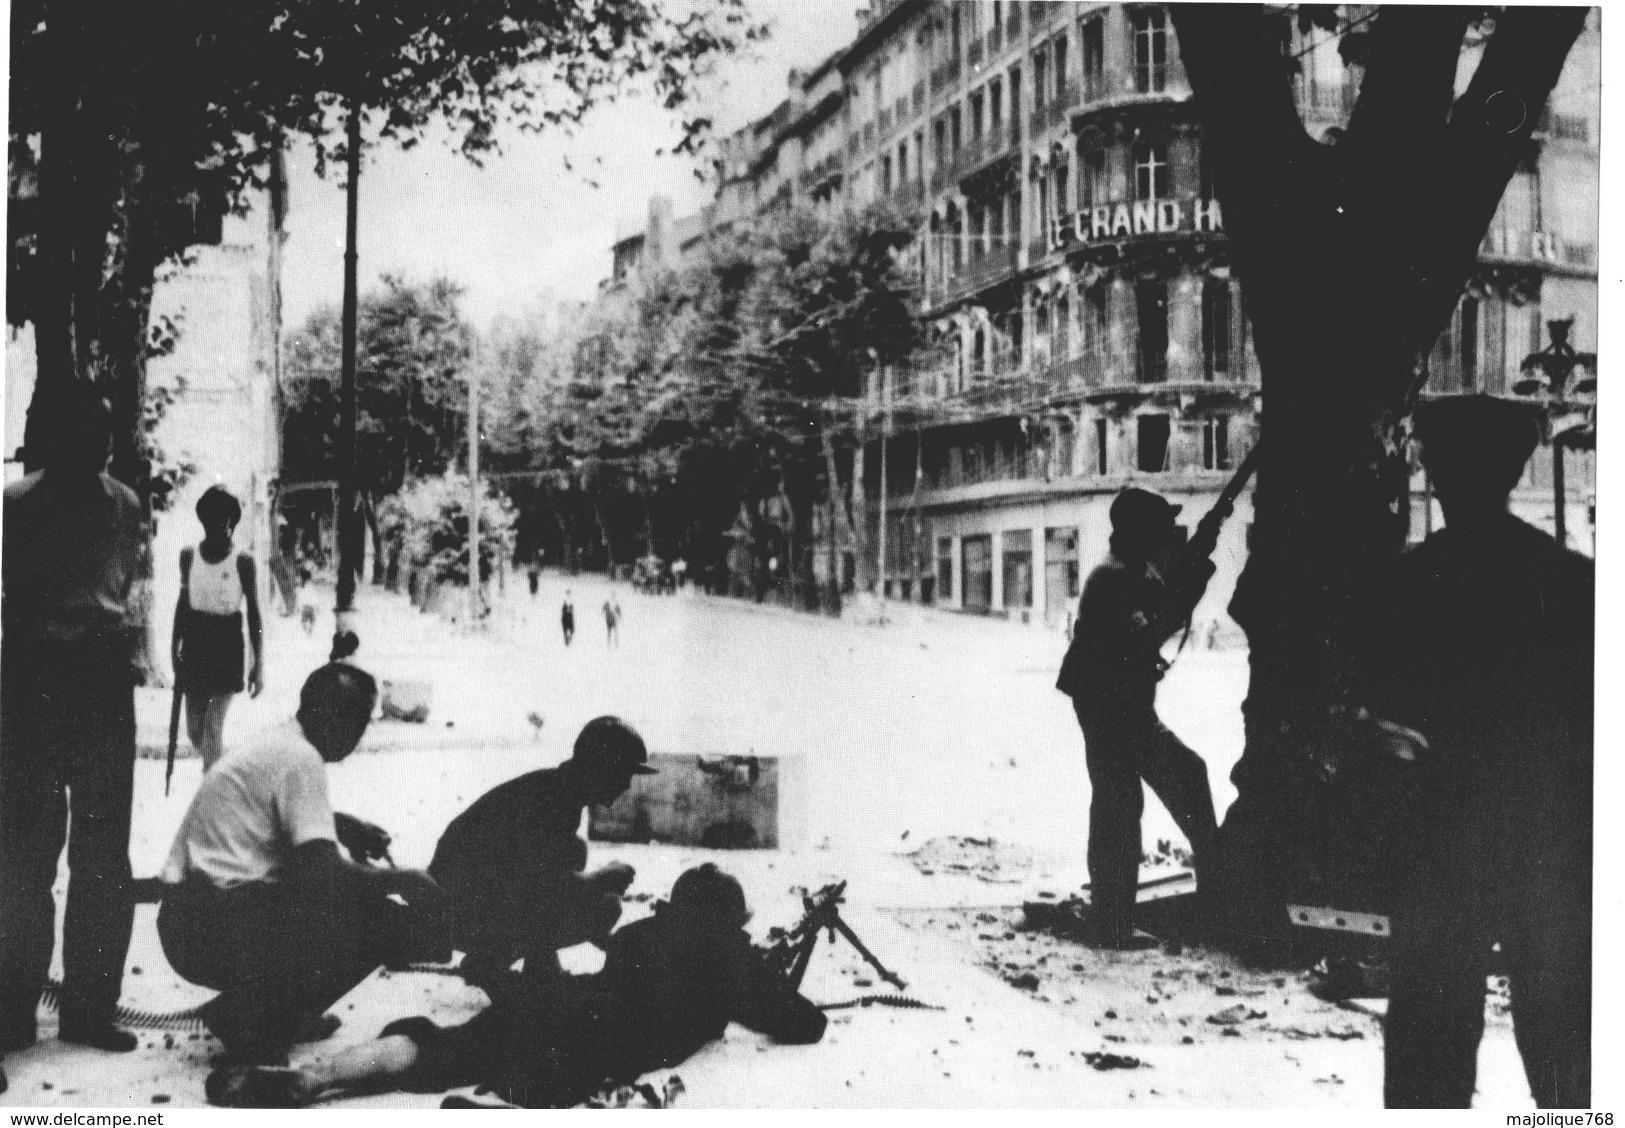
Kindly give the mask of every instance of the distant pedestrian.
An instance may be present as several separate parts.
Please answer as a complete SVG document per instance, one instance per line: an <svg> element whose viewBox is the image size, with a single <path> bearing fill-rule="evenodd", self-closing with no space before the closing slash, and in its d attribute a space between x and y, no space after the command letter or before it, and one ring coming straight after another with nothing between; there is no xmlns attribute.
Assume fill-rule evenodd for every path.
<svg viewBox="0 0 1625 1128"><path fill-rule="evenodd" d="M316 593L307 570L302 571L297 598L302 629L308 635L312 634L317 624L319 612L316 600Z"/></svg>
<svg viewBox="0 0 1625 1128"><path fill-rule="evenodd" d="M231 492L213 485L200 498L195 509L206 534L200 544L180 549L181 592L175 610L172 650L177 689L186 695L188 737L201 756L207 772L222 755L225 717L233 696L245 688L256 698L263 687L262 630L254 559L234 549L232 538L241 517L241 505ZM252 657L245 679L244 609L247 616L247 644Z"/></svg>
<svg viewBox="0 0 1625 1128"><path fill-rule="evenodd" d="M110 414L107 404L86 385L75 385L58 399L54 440L45 451L45 468L6 487L4 495L3 647L0 651L0 1004L0 1055L31 1046L36 1040L36 1012L51 964L57 913L52 891L65 841L69 872L63 928L59 1039L121 1052L136 1049L137 1039L113 1025L134 916L129 849L135 749L134 688L144 643L132 593L145 564L147 535L140 502L130 489L103 473L109 450Z"/></svg>
<svg viewBox="0 0 1625 1128"><path fill-rule="evenodd" d="M575 630L575 612L572 593L567 589L561 609L561 625L564 643L567 647L571 644Z"/></svg>
<svg viewBox="0 0 1625 1128"><path fill-rule="evenodd" d="M617 599L612 591L603 606L607 635L607 644L611 647L618 648L619 640L618 630L622 612Z"/></svg>
<svg viewBox="0 0 1625 1128"><path fill-rule="evenodd" d="M540 573L540 560L533 555L528 561L526 566L529 594L534 599L538 593Z"/></svg>

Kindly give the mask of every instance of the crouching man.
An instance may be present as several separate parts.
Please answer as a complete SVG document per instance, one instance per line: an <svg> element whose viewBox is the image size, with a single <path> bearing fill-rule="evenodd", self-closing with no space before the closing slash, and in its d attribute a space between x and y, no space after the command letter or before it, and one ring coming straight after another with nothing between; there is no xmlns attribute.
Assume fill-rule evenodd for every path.
<svg viewBox="0 0 1625 1128"><path fill-rule="evenodd" d="M162 875L167 885L157 924L165 955L181 977L222 992L202 1009L206 1026L223 1043L231 1062L282 1064L293 1042L332 1032L322 1013L381 964L401 965L416 959L449 959L438 888L423 872L373 869L341 859L336 844L341 837L356 859L383 854L388 838L378 829L332 812L324 764L340 762L355 749L369 722L377 694L373 677L349 664L328 664L312 673L303 686L298 714L224 756L204 778L187 812Z"/></svg>
<svg viewBox="0 0 1625 1128"><path fill-rule="evenodd" d="M620 898L635 877L631 866L614 862L587 873L587 847L578 834L586 807L610 803L628 790L634 775L650 774L645 743L631 725L608 715L587 722L576 739L571 758L557 767L530 772L492 788L452 821L440 839L428 870L447 894L455 947L465 953L461 966L465 979L490 991L517 960L523 959L528 975L557 973L557 950L588 942L601 945L620 919Z"/></svg>
<svg viewBox="0 0 1625 1128"><path fill-rule="evenodd" d="M211 1074L205 1089L210 1103L241 1107L299 1107L337 1094L391 1090L431 1092L476 1084L491 1088L500 1098L525 1107L570 1107L609 1087L627 1084L651 1070L673 1067L722 1034L732 1020L787 1044L811 1044L822 1039L825 1015L762 962L743 927L750 916L738 881L709 863L683 873L655 915L622 928L606 940L603 971L589 976L515 976L515 988L498 992L492 1005L461 1026L441 1027L420 1016L387 1025L378 1039L296 1069L225 1067Z"/></svg>

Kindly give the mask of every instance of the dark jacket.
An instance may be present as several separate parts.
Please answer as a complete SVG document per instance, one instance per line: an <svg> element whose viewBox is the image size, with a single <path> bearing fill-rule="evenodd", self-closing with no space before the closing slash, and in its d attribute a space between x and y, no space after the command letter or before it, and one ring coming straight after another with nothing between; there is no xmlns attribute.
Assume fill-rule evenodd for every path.
<svg viewBox="0 0 1625 1128"><path fill-rule="evenodd" d="M1126 710L1152 709L1156 686L1166 668L1159 649L1183 624L1202 594L1213 569L1207 560L1185 567L1168 583L1145 565L1131 565L1112 555L1090 573L1082 592L1072 638L1055 687L1081 703L1096 703Z"/></svg>
<svg viewBox="0 0 1625 1128"><path fill-rule="evenodd" d="M1588 854L1591 808L1595 569L1590 559L1560 548L1551 537L1509 515L1470 536L1444 529L1405 553L1377 589L1367 621L1372 631L1364 648L1369 706L1376 715L1416 728L1430 744L1418 763L1414 817L1439 827L1467 825L1528 852L1563 843Z"/></svg>
<svg viewBox="0 0 1625 1128"><path fill-rule="evenodd" d="M429 868L430 875L454 896L496 884L520 880L531 882L565 881L564 875L580 872L586 863L578 833L586 803L572 784L568 772L555 768L532 771L494 787L454 819L441 836Z"/></svg>
<svg viewBox="0 0 1625 1128"><path fill-rule="evenodd" d="M744 932L686 929L665 913L624 926L609 938L603 971L589 976L523 977L490 1008L467 1023L461 1038L467 1073L436 1079L462 1085L477 1074L509 1101L530 1107L561 1107L579 1103L607 1086L630 1083L648 1071L675 1066L721 1035L732 1020L784 1043L805 1044L820 1041L828 1021L823 1013L765 966Z"/></svg>

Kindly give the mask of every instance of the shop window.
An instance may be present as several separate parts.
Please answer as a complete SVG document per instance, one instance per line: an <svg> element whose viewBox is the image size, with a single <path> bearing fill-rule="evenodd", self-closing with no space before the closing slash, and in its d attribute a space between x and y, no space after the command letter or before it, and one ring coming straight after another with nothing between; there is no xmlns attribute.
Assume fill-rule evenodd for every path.
<svg viewBox="0 0 1625 1128"><path fill-rule="evenodd" d="M1228 280L1210 279L1204 284L1202 313L1204 373L1208 381L1226 378L1231 370L1232 308L1230 287Z"/></svg>
<svg viewBox="0 0 1625 1128"><path fill-rule="evenodd" d="M1134 68L1135 88L1138 93L1159 93L1165 90L1167 77L1167 14L1159 8L1137 12L1133 17L1134 39Z"/></svg>
<svg viewBox="0 0 1625 1128"><path fill-rule="evenodd" d="M1028 529L1007 531L1002 534L1002 552L1003 608L1007 610L1018 610L1031 608L1033 604L1033 573L1032 531Z"/></svg>
<svg viewBox="0 0 1625 1128"><path fill-rule="evenodd" d="M1164 414L1141 415L1137 419L1137 466L1140 471L1150 473L1159 473L1168 469L1169 443L1171 428L1170 416Z"/></svg>
<svg viewBox="0 0 1625 1128"><path fill-rule="evenodd" d="M1134 146L1135 174L1135 199L1143 201L1163 199L1170 195L1169 166L1166 146L1160 142L1142 142Z"/></svg>
<svg viewBox="0 0 1625 1128"><path fill-rule="evenodd" d="M1141 383L1156 383L1166 380L1168 337L1167 314L1167 286L1163 280L1147 280L1136 284L1136 297L1138 332L1137 346L1138 374Z"/></svg>
<svg viewBox="0 0 1625 1128"><path fill-rule="evenodd" d="M992 560L991 535L964 536L962 544L963 609L985 614L992 608Z"/></svg>

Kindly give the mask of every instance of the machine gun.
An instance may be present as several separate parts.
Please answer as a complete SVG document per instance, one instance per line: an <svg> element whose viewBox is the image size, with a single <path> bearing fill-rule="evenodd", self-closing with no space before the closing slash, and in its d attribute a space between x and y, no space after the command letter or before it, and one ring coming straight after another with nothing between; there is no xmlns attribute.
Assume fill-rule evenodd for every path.
<svg viewBox="0 0 1625 1128"><path fill-rule="evenodd" d="M763 959L771 970L786 977L792 988L799 989L821 932L827 931L832 943L837 933L847 939L863 959L873 967L882 979L901 990L907 989L905 982L881 964L840 916L839 907L843 902L846 881L822 887L817 893L803 896L804 916L789 930L773 928Z"/></svg>

